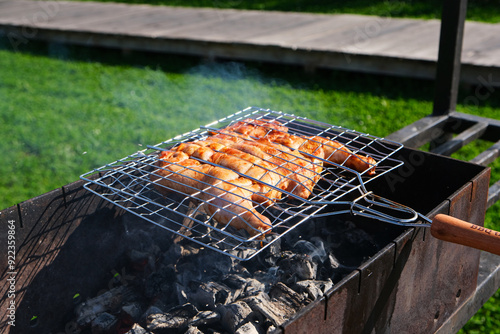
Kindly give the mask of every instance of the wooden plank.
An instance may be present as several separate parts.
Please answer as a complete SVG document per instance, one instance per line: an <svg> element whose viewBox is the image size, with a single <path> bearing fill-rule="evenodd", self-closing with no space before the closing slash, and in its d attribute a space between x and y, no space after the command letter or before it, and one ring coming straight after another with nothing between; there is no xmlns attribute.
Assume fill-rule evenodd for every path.
<svg viewBox="0 0 500 334"><path fill-rule="evenodd" d="M52 26L52 27L61 28L61 24L68 20L76 19L79 17L92 16L108 8L108 10L113 10L113 6L109 4L105 6L99 6L94 9L92 5L81 6L77 3L55 2L27 1L19 1L23 5L20 7L13 7L9 10L2 9L0 12L0 22L33 27Z"/></svg>
<svg viewBox="0 0 500 334"><path fill-rule="evenodd" d="M262 34L249 39L250 42L258 44L270 44L295 47L307 48L306 43L309 41L313 41L326 35L342 34L342 32L347 30L352 29L356 26L365 22L366 18L356 15L335 15L330 17L321 16L316 20L284 30L282 29L269 33Z"/></svg>
<svg viewBox="0 0 500 334"><path fill-rule="evenodd" d="M351 52L355 54L372 54L370 48L377 47L378 39L386 38L386 35L394 35L398 30L419 23L412 20L401 20L393 21L386 18L379 18L363 17L353 26L348 26L344 29L326 33L322 36L301 43L303 47L310 49L321 49L334 50L346 52Z"/></svg>
<svg viewBox="0 0 500 334"><path fill-rule="evenodd" d="M191 20L191 17L197 14L195 11L189 13L185 13L181 11L174 10L170 11L157 10L156 8L148 8L146 7L142 10L136 10L119 19L108 20L99 22L99 26L95 29L102 29L103 32L110 33L118 33L127 35L146 36L151 35L151 31L161 27L175 26L181 24L185 24Z"/></svg>
<svg viewBox="0 0 500 334"><path fill-rule="evenodd" d="M496 24L490 24L474 22L465 22L464 33L463 49L462 54L464 55L469 50L473 50L480 46L484 46L488 47L488 44L484 44L488 39L493 38L500 32L500 27Z"/></svg>
<svg viewBox="0 0 500 334"><path fill-rule="evenodd" d="M2 22L6 19L9 19L14 22L32 16L38 12L42 12L42 8L38 2L32 1L27 3L23 1L19 1L19 4L15 1L8 1L0 4L0 18Z"/></svg>
<svg viewBox="0 0 500 334"><path fill-rule="evenodd" d="M184 29L170 29L168 32L169 35L173 35L178 38L198 38L202 40L210 40L220 42L231 42L244 40L248 42L252 41L252 37L283 30L292 29L300 25L314 22L316 18L308 16L302 16L295 18L282 15L275 16L271 19L268 17L257 12L249 12L242 15L234 14L223 19L207 22Z"/></svg>
<svg viewBox="0 0 500 334"><path fill-rule="evenodd" d="M130 7L120 6L115 7L110 4L103 6L90 6L84 11L77 7L63 7L61 11L52 17L51 19L41 23L37 27L57 28L62 30L65 29L77 30L88 27L96 28L96 24L100 21L110 20L138 10Z"/></svg>
<svg viewBox="0 0 500 334"><path fill-rule="evenodd" d="M374 45L370 50L372 54L386 54L397 57L424 60L437 60L439 41L439 22L434 20L432 21L422 21L418 24L411 26L404 30L391 35L385 43L381 43L378 46L379 39L376 39Z"/></svg>
<svg viewBox="0 0 500 334"><path fill-rule="evenodd" d="M498 62L500 55L498 51L500 48L500 24L491 24L472 22L467 22L465 27L462 57L462 62L468 64L473 64L498 67Z"/></svg>
<svg viewBox="0 0 500 334"><path fill-rule="evenodd" d="M239 11L226 11L219 13L213 10L199 10L188 8L171 7L173 8L166 8L158 9L156 14L145 12L149 15L143 19L135 18L130 29L116 25L112 25L111 30L126 34L134 34L140 36L162 37L171 38L181 38L176 35L176 31L185 31L189 29L195 29L200 26L208 26L219 21L223 21L229 16L245 15ZM201 37L199 32L191 34L187 36L195 40L199 40L208 30L203 30ZM152 17L152 20L147 19Z"/></svg>
<svg viewBox="0 0 500 334"><path fill-rule="evenodd" d="M462 62L475 65L487 66L491 67L498 68L499 64L500 54L500 42L497 38L496 40L491 42L492 46L496 48L491 50L482 50L473 57L467 58ZM499 81L497 79L499 77L495 77L495 81Z"/></svg>
<svg viewBox="0 0 500 334"><path fill-rule="evenodd" d="M163 37L193 39L195 40L220 42L227 41L234 41L237 36L251 32L253 28L249 26L245 30L241 22L246 22L249 24L254 20L258 19L259 15L256 11L247 13L230 11L232 12L221 12L219 16L217 13L203 12L192 18L194 20L189 24L181 24L176 26L170 25L166 27L159 26L155 31L155 36Z"/></svg>
<svg viewBox="0 0 500 334"><path fill-rule="evenodd" d="M429 30L429 34L427 35L427 39L419 39L407 45L407 54L410 54L412 59L419 60L428 60L436 62L438 58L439 46L439 24L435 24L435 26L431 27L427 26L422 28L425 30Z"/></svg>
<svg viewBox="0 0 500 334"><path fill-rule="evenodd" d="M352 45L346 47L345 51L351 51L366 54L386 54L390 56L409 56L408 52L404 52L408 44L408 36L411 35L412 41L427 37L419 32L426 26L426 22L411 20L405 21L400 21L388 23L385 27L380 26L380 30L368 30L362 31L358 30L359 37L357 39ZM415 31L419 31L416 35Z"/></svg>
<svg viewBox="0 0 500 334"><path fill-rule="evenodd" d="M128 11L112 11L110 8L110 11L103 11L102 13L88 17L82 17L72 23L70 20L62 24L58 22L56 27L54 26L53 28L62 30L80 32L84 32L96 34L128 34L132 36L140 36L126 23L130 17L143 14L141 10Z"/></svg>
<svg viewBox="0 0 500 334"><path fill-rule="evenodd" d="M475 115L458 112L457 111L449 113L450 121L459 124L469 122L477 123L482 122L487 122L489 126L486 133L484 134L482 138L489 141L494 142L500 140L500 119L496 119L483 117Z"/></svg>
<svg viewBox="0 0 500 334"><path fill-rule="evenodd" d="M234 42L237 37L237 42L251 42L251 36L268 33L277 30L290 28L306 22L314 22L317 17L306 15L302 15L292 14L289 16L282 13L277 14L254 11L245 11L225 10L216 12L212 11L199 11L198 17L189 16L194 22L177 26L172 25L164 26L158 25L153 35L161 37L207 40L219 42Z"/></svg>
<svg viewBox="0 0 500 334"><path fill-rule="evenodd" d="M22 1L18 1L4 0L0 2L0 7L2 15L5 12L10 10L15 11L15 10L24 8L28 9L31 7L36 7L40 8L40 4L38 2L34 1L28 1L30 2Z"/></svg>

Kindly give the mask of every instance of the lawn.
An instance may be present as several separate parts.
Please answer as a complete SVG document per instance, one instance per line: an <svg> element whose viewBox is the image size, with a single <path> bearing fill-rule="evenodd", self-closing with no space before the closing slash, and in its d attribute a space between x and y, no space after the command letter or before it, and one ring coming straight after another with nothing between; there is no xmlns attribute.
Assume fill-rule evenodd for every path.
<svg viewBox="0 0 500 334"><path fill-rule="evenodd" d="M249 106L267 107L338 124L380 136L387 135L403 125L397 120L402 117L407 125L431 112L432 83L398 79L396 85L392 78L329 71L318 75L305 75L300 69L236 63L205 63L191 58L157 55L147 61L141 57L123 57L116 51L56 49L42 46L31 53L15 53L5 50L1 51L0 66L3 70L0 85L1 132L9 135L0 144L0 148L5 162L0 166L3 177L0 181L0 206L6 207L77 179L81 173L132 153L148 144L154 144Z"/></svg>

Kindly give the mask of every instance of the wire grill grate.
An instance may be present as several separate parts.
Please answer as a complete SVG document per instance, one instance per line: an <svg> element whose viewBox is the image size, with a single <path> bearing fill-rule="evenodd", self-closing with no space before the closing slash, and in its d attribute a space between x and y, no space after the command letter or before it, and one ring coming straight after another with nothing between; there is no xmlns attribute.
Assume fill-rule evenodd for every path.
<svg viewBox="0 0 500 334"><path fill-rule="evenodd" d="M82 175L82 179L88 181L84 186L88 190L124 209L164 229L205 246L241 260L248 260L266 248L279 238L311 217L352 212L360 205L351 199L353 193L364 198L370 194L365 186L375 179L402 165L402 162L394 158L394 153L403 148L401 144L343 128L272 110L251 107L207 125L163 142ZM207 196L203 189L194 190L189 193L180 193L176 191L163 192L152 176L158 169L159 153L176 147L180 144L204 140L213 133L224 133L224 128L249 118L269 122L275 121L288 128L288 132L297 136L316 136L328 138L344 145L354 153L367 155L376 160L376 175L368 175L368 171L358 172L342 164L335 164L319 159L316 163L322 166L319 177L311 195L307 199L299 197L292 191L280 190L284 198L269 206L251 201L258 215L266 216L272 224L272 231L268 233L250 233L244 229L238 230L229 224L225 225L219 224L214 219L217 215L231 212L231 207L243 205L236 203L226 203L215 196ZM216 188L219 193L224 190L215 184L207 184L207 188ZM275 173L272 169L266 173ZM277 185L267 185L273 188Z"/></svg>

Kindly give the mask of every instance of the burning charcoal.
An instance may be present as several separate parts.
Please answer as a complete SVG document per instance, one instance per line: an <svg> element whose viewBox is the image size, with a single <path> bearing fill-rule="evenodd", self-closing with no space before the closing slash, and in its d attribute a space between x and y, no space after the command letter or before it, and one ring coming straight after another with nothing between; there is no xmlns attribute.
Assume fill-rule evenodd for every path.
<svg viewBox="0 0 500 334"><path fill-rule="evenodd" d="M197 257L198 264L198 268L203 268L203 277L220 277L229 273L233 271L239 265L239 261L235 259L224 254L219 253L205 248L204 252L200 252L198 259Z"/></svg>
<svg viewBox="0 0 500 334"><path fill-rule="evenodd" d="M139 251L148 253L152 254L156 254L161 250L156 244L152 237L155 235L150 231L142 229L134 229L132 233L127 233L126 236L127 242L131 245L133 245L133 248Z"/></svg>
<svg viewBox="0 0 500 334"><path fill-rule="evenodd" d="M328 264L329 264L331 268L336 269L340 267L341 265L339 261L337 259L333 254L329 254L328 259Z"/></svg>
<svg viewBox="0 0 500 334"><path fill-rule="evenodd" d="M271 333L275 333L276 329L276 328L272 323L271 325L267 327L267 329L266 333L271 334Z"/></svg>
<svg viewBox="0 0 500 334"><path fill-rule="evenodd" d="M311 300L302 296L284 284L279 282L270 289L269 295L273 300L277 300L283 303L297 311L304 306L311 302Z"/></svg>
<svg viewBox="0 0 500 334"><path fill-rule="evenodd" d="M222 282L227 286L232 289L232 299L235 300L239 299L240 297L244 295L244 291L247 284L247 278L245 278L235 274L230 274L223 278Z"/></svg>
<svg viewBox="0 0 500 334"><path fill-rule="evenodd" d="M176 275L175 274L175 268L170 265L168 266L163 266L157 271L151 274L148 278L145 285L144 292L146 297L151 298L163 295L169 296L173 291L173 282L175 282Z"/></svg>
<svg viewBox="0 0 500 334"><path fill-rule="evenodd" d="M255 324L251 322L247 322L235 331L235 334L260 334L262 330L259 330Z"/></svg>
<svg viewBox="0 0 500 334"><path fill-rule="evenodd" d="M91 327L92 334L107 334L114 333L114 330L115 332L118 321L116 317L106 312L104 312L100 314L96 318L92 320Z"/></svg>
<svg viewBox="0 0 500 334"><path fill-rule="evenodd" d="M172 329L182 329L187 327L188 321L198 313L198 311L194 305L190 304L184 304L184 305L176 307L170 310L166 313L156 314L150 314L147 318L147 326L148 330L158 333L167 332Z"/></svg>
<svg viewBox="0 0 500 334"><path fill-rule="evenodd" d="M260 291L264 291L265 289L265 284L256 279L252 278L248 278L250 279L247 279L247 283L245 287L245 295L251 295L256 293Z"/></svg>
<svg viewBox="0 0 500 334"><path fill-rule="evenodd" d="M164 259L164 263L170 263L172 264L176 262L181 256L182 251L182 247L180 244L176 243L172 243L168 250L163 254Z"/></svg>
<svg viewBox="0 0 500 334"><path fill-rule="evenodd" d="M320 268L324 278L329 278L334 281L338 281L344 277L347 274L351 272L356 269L356 267L346 266L342 265L339 261L333 254L329 254L326 260L322 264L321 268Z"/></svg>
<svg viewBox="0 0 500 334"><path fill-rule="evenodd" d="M132 322L136 322L140 320L140 316L142 315L142 309L138 303L129 303L131 304L124 305L121 310L124 317L128 320Z"/></svg>
<svg viewBox="0 0 500 334"><path fill-rule="evenodd" d="M192 319L189 320L188 324L190 327L192 326L196 327L201 326L212 324L219 321L221 317L219 313L212 311L200 311L199 313L195 315Z"/></svg>
<svg viewBox="0 0 500 334"><path fill-rule="evenodd" d="M326 257L326 253L325 248L322 241L317 238L310 238L315 241L314 245L311 241L301 240L297 241L293 247L293 250L297 253L301 254L308 255L313 259L313 261L323 262Z"/></svg>
<svg viewBox="0 0 500 334"><path fill-rule="evenodd" d="M177 282L183 286L188 286L191 281L200 281L204 277L203 272L197 264L193 261L189 262L184 262L176 265L177 275Z"/></svg>
<svg viewBox="0 0 500 334"><path fill-rule="evenodd" d="M258 294L244 299L242 300L249 305L252 310L262 317L262 320L269 320L274 326L279 327L297 311L289 306L285 304L278 301L271 301L268 295L262 292Z"/></svg>
<svg viewBox="0 0 500 334"><path fill-rule="evenodd" d="M188 297L185 289L181 284L177 283L175 283L175 289L177 297L178 303L182 305L182 304L186 304L188 301Z"/></svg>
<svg viewBox="0 0 500 334"><path fill-rule="evenodd" d="M134 249L129 252L128 256L129 258L130 264L133 270L136 271L142 272L143 271L148 270L149 272L154 271L154 257L151 253L139 251Z"/></svg>
<svg viewBox="0 0 500 334"><path fill-rule="evenodd" d="M221 317L222 326L227 330L232 333L242 324L252 319L253 315L253 311L245 302L241 301L236 301L238 302L220 307L219 310L222 316Z"/></svg>
<svg viewBox="0 0 500 334"><path fill-rule="evenodd" d="M295 284L296 291L307 293L308 297L313 300L323 296L325 292L331 288L333 284L331 280L327 281L308 280L304 281L300 281Z"/></svg>
<svg viewBox="0 0 500 334"><path fill-rule="evenodd" d="M226 285L234 290L242 290L248 293L255 290L264 291L266 285L259 280L255 278L242 276L242 275L231 274L224 277L223 281Z"/></svg>
<svg viewBox="0 0 500 334"><path fill-rule="evenodd" d="M186 334L205 334L201 331L196 327L189 326L185 333Z"/></svg>
<svg viewBox="0 0 500 334"><path fill-rule="evenodd" d="M181 246L181 251L180 255L183 257L188 257L196 255L200 252L200 248L189 244L188 244Z"/></svg>
<svg viewBox="0 0 500 334"><path fill-rule="evenodd" d="M245 249L231 250L227 250L227 253L241 258L248 258L254 254L256 252L255 249L251 249L249 248L247 249L243 248ZM245 237L243 238L247 238L249 237ZM257 247L256 245L255 247Z"/></svg>
<svg viewBox="0 0 500 334"><path fill-rule="evenodd" d="M266 262L270 265L274 266L275 264L275 259L279 258L281 251L281 239L278 239L278 240L272 243L267 249L267 251Z"/></svg>
<svg viewBox="0 0 500 334"><path fill-rule="evenodd" d="M128 285L129 286L122 286L116 287L96 297L81 303L77 306L75 310L77 317L77 323L83 327L88 326L100 314L104 312L111 311L113 312L119 310L122 304L134 300L136 297L132 287Z"/></svg>
<svg viewBox="0 0 500 334"><path fill-rule="evenodd" d="M259 270L255 272L253 278L252 285L255 284L254 287L261 285L262 289L253 289L249 286L244 293L248 296L253 294L257 291L268 291L269 287L273 285L278 281L282 279L281 272L278 267L271 267L274 269L270 269L266 271Z"/></svg>
<svg viewBox="0 0 500 334"><path fill-rule="evenodd" d="M197 255L200 251L200 249L188 244L186 245L182 245L177 243L173 243L175 244L172 244L168 251L164 254L166 259L171 263L175 263L179 258L182 258L188 260L188 258Z"/></svg>
<svg viewBox="0 0 500 334"><path fill-rule="evenodd" d="M150 332L145 330L145 329L138 324L134 324L132 328L127 332L124 334L150 334Z"/></svg>
<svg viewBox="0 0 500 334"><path fill-rule="evenodd" d="M160 314L164 312L161 309L156 306L150 306L144 313L141 318L142 319L144 320L148 318L149 315L156 314Z"/></svg>
<svg viewBox="0 0 500 334"><path fill-rule="evenodd" d="M189 295L189 300L200 309L207 309L214 310L217 305L222 304L226 304L232 301L232 294L231 289L221 284L214 282L207 282L209 283L201 282L192 282L192 291Z"/></svg>
<svg viewBox="0 0 500 334"><path fill-rule="evenodd" d="M238 285L233 288L233 300L238 300L236 299L256 294L257 292L266 290L266 284L270 285L274 284L274 279L267 274L259 271L254 274L254 278L243 278L238 284Z"/></svg>
<svg viewBox="0 0 500 334"><path fill-rule="evenodd" d="M225 284L229 287L233 289L244 289L244 288L247 284L247 278L234 274L229 274L224 277L222 281Z"/></svg>
<svg viewBox="0 0 500 334"><path fill-rule="evenodd" d="M243 262L238 262L234 267L232 272L242 277L251 277L252 275L249 270L244 265L243 267Z"/></svg>
<svg viewBox="0 0 500 334"><path fill-rule="evenodd" d="M307 255L300 254L296 254L286 258L279 262L279 265L282 270L289 273L289 281L293 281L296 277L299 280L307 280L316 279L317 269L317 263L313 261L311 257Z"/></svg>

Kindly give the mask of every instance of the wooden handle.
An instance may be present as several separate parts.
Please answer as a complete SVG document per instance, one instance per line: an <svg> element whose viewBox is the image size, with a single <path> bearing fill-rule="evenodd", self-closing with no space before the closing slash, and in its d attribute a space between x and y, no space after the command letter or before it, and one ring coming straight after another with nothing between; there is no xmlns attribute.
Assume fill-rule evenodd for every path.
<svg viewBox="0 0 500 334"><path fill-rule="evenodd" d="M444 214L439 214L434 217L431 226L431 233L435 238L446 241L471 247L489 252L500 256L500 232L489 229L473 224L464 221Z"/></svg>

